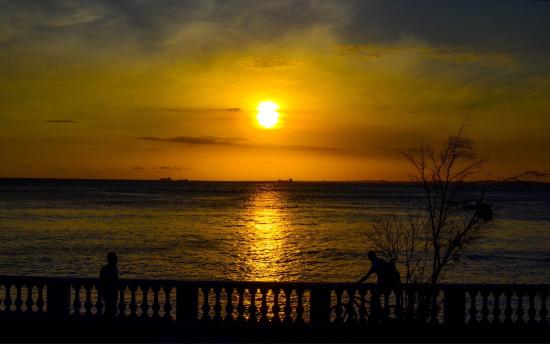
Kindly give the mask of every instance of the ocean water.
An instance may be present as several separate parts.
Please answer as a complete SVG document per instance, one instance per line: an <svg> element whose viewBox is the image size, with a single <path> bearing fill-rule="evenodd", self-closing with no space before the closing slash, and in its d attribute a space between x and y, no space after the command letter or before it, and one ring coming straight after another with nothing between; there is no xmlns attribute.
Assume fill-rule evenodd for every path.
<svg viewBox="0 0 550 344"><path fill-rule="evenodd" d="M372 247L365 233L379 216L390 214L403 215L419 204L421 194L413 184L342 183L197 182L44 180L18 180L2 179L0 185L0 275L80 276L96 277L108 251L115 251L119 256L119 269L122 277L149 278L308 281L355 281L368 270L367 251ZM452 282L529 283L550 283L550 184L532 184L528 185L500 185L487 195L495 210L495 221L484 237L447 272L444 280Z"/></svg>

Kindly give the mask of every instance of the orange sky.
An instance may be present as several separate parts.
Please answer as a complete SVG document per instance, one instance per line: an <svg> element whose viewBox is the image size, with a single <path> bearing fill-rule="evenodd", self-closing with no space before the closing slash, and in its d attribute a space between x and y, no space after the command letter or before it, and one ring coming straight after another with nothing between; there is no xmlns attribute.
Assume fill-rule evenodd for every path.
<svg viewBox="0 0 550 344"><path fill-rule="evenodd" d="M503 176L529 169L550 171L550 56L548 35L540 33L550 15L550 3L506 2L445 3L435 1L357 2L290 1L213 3L204 1L152 2L12 2L0 2L0 177L110 178L155 179L162 177L221 180L268 180L292 178L299 180L407 180L407 168L397 151L418 146L421 141L436 145L467 122L467 133L478 142L479 152L490 161L482 178ZM258 102L268 99L279 104L280 123L272 130L260 128L255 118Z"/></svg>

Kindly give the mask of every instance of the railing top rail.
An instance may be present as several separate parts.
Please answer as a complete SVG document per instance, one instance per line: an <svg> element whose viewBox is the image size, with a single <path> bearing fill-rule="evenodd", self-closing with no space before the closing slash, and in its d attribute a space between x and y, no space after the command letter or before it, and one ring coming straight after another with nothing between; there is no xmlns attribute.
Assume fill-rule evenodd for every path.
<svg viewBox="0 0 550 344"><path fill-rule="evenodd" d="M364 288L372 288L376 285L372 283L365 283L360 285L350 282L314 282L292 281L244 281L222 280L188 280L166 279L133 279L122 278L119 283L130 285L140 284L157 285L186 286L205 287L232 287L236 288L243 287L271 288L275 287L284 288L295 288L307 289L318 288L355 288L359 289ZM550 290L550 284L493 284L471 283L441 283L435 287L440 290L453 289L472 290L519 289L539 289ZM59 277L25 276L0 275L0 282L20 283L29 282L36 284L45 283L60 283L64 282L73 283L94 283L98 281L98 278L83 277ZM403 289L420 289L429 288L432 286L425 284L417 285L403 285Z"/></svg>

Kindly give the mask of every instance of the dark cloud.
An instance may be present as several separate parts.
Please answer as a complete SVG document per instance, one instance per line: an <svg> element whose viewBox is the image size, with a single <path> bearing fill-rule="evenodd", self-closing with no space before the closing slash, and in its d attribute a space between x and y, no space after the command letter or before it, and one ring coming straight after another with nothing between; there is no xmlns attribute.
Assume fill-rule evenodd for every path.
<svg viewBox="0 0 550 344"><path fill-rule="evenodd" d="M49 123L76 123L76 121L72 120L47 120L44 122Z"/></svg>
<svg viewBox="0 0 550 344"><path fill-rule="evenodd" d="M267 144L263 145L256 145L255 147L261 148L272 149L295 150L302 151L306 151L329 152L341 152L340 148L320 146L298 145L270 145Z"/></svg>
<svg viewBox="0 0 550 344"><path fill-rule="evenodd" d="M81 39L88 46L93 42L94 54L100 51L109 52L114 46L118 49L136 48L145 54L156 53L177 47L194 52L211 51L213 47L240 47L250 42L263 42L301 33L322 26L331 26L340 21L352 3L325 1L297 0L284 0L260 2L254 0L222 1L185 0L175 1L123 1L70 2L64 1L31 0L27 1L0 2L0 28L6 29L5 40L17 45L23 39L31 37L37 42L49 42L58 43L61 37L69 42L73 39ZM194 33L193 37L183 34L189 30ZM202 32L205 36L200 35L196 36L195 32Z"/></svg>
<svg viewBox="0 0 550 344"><path fill-rule="evenodd" d="M210 108L204 107L206 108L190 107L180 107L174 106L176 107L153 107L143 108L146 110L156 111L173 112L183 112L181 113L188 112L192 113L207 112L238 112L242 110L242 109L238 107L220 108L213 108L215 107Z"/></svg>
<svg viewBox="0 0 550 344"><path fill-rule="evenodd" d="M131 169L136 170L145 170L145 167L139 166L135 166Z"/></svg>
<svg viewBox="0 0 550 344"><path fill-rule="evenodd" d="M180 136L171 138L149 137L139 137L143 140L183 144L194 145L206 145L221 146L247 148L268 149L297 150L300 151L336 152L340 152L340 148L318 146L298 145L287 145L265 144L257 144L251 143L246 139L237 137L223 138L222 137L206 136L195 137L191 136Z"/></svg>
<svg viewBox="0 0 550 344"><path fill-rule="evenodd" d="M246 68L257 68L261 69L266 68L271 68L284 67L293 65L297 64L297 63L286 58L268 57L253 57L251 58L247 58L237 61L237 63Z"/></svg>
<svg viewBox="0 0 550 344"><path fill-rule="evenodd" d="M250 0L213 2L197 0L165 1L106 1L84 2L48 1L26 1L0 2L0 29L5 32L0 39L7 47L27 42L28 46L57 44L62 39L67 42L57 48L62 49L75 45L93 55L102 52L112 55L114 46L125 58L128 52L154 54L171 49L184 50L188 54L212 52L213 47L222 50L299 35L320 28L334 34L342 44L387 44L413 38L434 46L470 48L487 51L514 52L531 54L550 53L550 35L546 34L550 13L550 2L534 1L475 1L407 0L385 1L381 0L336 2L332 1L288 0L258 2ZM247 63L256 68L267 68L285 66L290 62L284 58L267 56L252 59ZM188 35L187 32L200 32L200 35ZM85 50L91 46L95 48L91 51Z"/></svg>
<svg viewBox="0 0 550 344"><path fill-rule="evenodd" d="M196 145L213 145L234 146L242 144L243 141L247 141L245 139L236 137L232 138L225 138L209 136L194 137L192 136L179 136L171 138L147 137L140 137L140 139L153 141L170 142L187 144Z"/></svg>
<svg viewBox="0 0 550 344"><path fill-rule="evenodd" d="M178 171L183 170L183 168L178 166L161 166L152 169L166 170L171 171Z"/></svg>
<svg viewBox="0 0 550 344"><path fill-rule="evenodd" d="M362 3L357 9L350 22L337 30L342 41L349 44L381 43L385 45L408 39L420 40L434 46L451 46L497 51L524 53L550 52L550 35L548 35L548 20L550 16L550 2L516 1L456 1L422 0L415 1L405 0L390 1L375 0Z"/></svg>

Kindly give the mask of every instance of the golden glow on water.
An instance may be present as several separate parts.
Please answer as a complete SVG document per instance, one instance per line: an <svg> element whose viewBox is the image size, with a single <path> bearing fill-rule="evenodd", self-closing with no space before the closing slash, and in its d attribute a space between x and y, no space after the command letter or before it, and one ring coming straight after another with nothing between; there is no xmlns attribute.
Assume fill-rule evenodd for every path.
<svg viewBox="0 0 550 344"><path fill-rule="evenodd" d="M247 210L250 216L249 224L246 229L245 238L246 242L245 246L246 254L245 264L251 280L282 280L288 270L288 266L285 261L287 247L288 225L289 221L288 214L284 213L281 209L282 196L279 191L270 189L261 189L252 195L250 201L249 206Z"/></svg>

